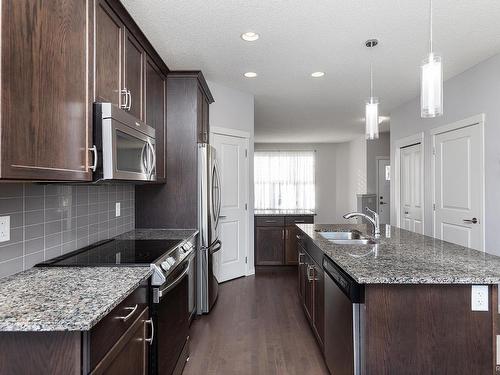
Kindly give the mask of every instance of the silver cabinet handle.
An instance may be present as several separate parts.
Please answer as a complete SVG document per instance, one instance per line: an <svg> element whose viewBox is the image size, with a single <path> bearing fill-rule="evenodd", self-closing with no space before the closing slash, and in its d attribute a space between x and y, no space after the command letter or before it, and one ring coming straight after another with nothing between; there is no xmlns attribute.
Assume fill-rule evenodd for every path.
<svg viewBox="0 0 500 375"><path fill-rule="evenodd" d="M463 222L466 223L470 223L474 224L478 223L477 217L476 219L475 217L471 219L463 219Z"/></svg>
<svg viewBox="0 0 500 375"><path fill-rule="evenodd" d="M294 220L294 223L305 223L305 220Z"/></svg>
<svg viewBox="0 0 500 375"><path fill-rule="evenodd" d="M150 324L151 328L151 337L144 340L150 344L148 345L152 345L154 338L154 324L152 319L148 319L150 320L146 320L145 323Z"/></svg>
<svg viewBox="0 0 500 375"><path fill-rule="evenodd" d="M94 172L95 172L97 168L98 158L98 153L97 148L94 144L93 147L89 148L89 151L92 151L94 156L94 161L92 165L92 166L88 167Z"/></svg>
<svg viewBox="0 0 500 375"><path fill-rule="evenodd" d="M307 265L307 278L309 282L310 280L310 282L314 280L314 276L311 277L310 272L310 271L314 269L314 267L310 265Z"/></svg>
<svg viewBox="0 0 500 375"><path fill-rule="evenodd" d="M265 220L265 223L276 223L276 220Z"/></svg>
<svg viewBox="0 0 500 375"><path fill-rule="evenodd" d="M127 315L123 317L117 317L117 319L119 319L125 322L135 313L138 307L138 304L137 304L133 307L125 307L124 310L131 310L131 312Z"/></svg>
<svg viewBox="0 0 500 375"><path fill-rule="evenodd" d="M128 110L128 101L129 97L128 94L128 90L125 88L121 90L120 93L123 96L125 96L125 102L120 105L120 108L123 109Z"/></svg>
<svg viewBox="0 0 500 375"><path fill-rule="evenodd" d="M303 253L299 253L298 256L298 263L299 265L303 265L306 263L302 262L302 257L306 255Z"/></svg>
<svg viewBox="0 0 500 375"><path fill-rule="evenodd" d="M132 99L130 90L127 90L128 102L127 110L130 111L132 102Z"/></svg>

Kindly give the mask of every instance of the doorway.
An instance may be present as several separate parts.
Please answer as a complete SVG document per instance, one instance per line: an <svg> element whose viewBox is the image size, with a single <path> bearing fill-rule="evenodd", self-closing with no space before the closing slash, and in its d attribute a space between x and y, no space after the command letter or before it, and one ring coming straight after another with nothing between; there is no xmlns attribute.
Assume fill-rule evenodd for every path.
<svg viewBox="0 0 500 375"><path fill-rule="evenodd" d="M387 157L377 157L377 210L381 224L390 224L390 186L391 172L390 159Z"/></svg>
<svg viewBox="0 0 500 375"><path fill-rule="evenodd" d="M400 207L401 226L403 229L422 234L424 233L423 222L423 193L421 189L422 181L422 143L405 146L400 149L401 166Z"/></svg>
<svg viewBox="0 0 500 375"><path fill-rule="evenodd" d="M440 239L484 251L484 157L483 134L484 119L481 115L435 129L431 132L433 139L433 187L434 207L433 224L434 236Z"/></svg>
<svg viewBox="0 0 500 375"><path fill-rule="evenodd" d="M247 271L249 222L248 211L249 169L248 157L249 137L231 130L219 129L211 134L211 143L216 149L216 158L220 168L221 190L221 210L219 218L220 234L222 245L221 250L214 254L214 273L218 281L222 282L246 275Z"/></svg>

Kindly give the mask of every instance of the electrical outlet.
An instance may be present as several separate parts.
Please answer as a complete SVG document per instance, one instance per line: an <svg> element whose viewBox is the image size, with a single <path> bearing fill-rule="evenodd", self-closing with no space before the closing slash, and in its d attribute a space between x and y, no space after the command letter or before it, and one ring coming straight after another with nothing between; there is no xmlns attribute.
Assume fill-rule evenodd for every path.
<svg viewBox="0 0 500 375"><path fill-rule="evenodd" d="M115 216L117 217L121 216L121 206L120 202L116 202L115 207Z"/></svg>
<svg viewBox="0 0 500 375"><path fill-rule="evenodd" d="M10 240L10 216L4 216L0 217L0 242L5 242Z"/></svg>
<svg viewBox="0 0 500 375"><path fill-rule="evenodd" d="M489 289L488 285L472 285L471 290L471 307L472 311L489 311L488 295Z"/></svg>

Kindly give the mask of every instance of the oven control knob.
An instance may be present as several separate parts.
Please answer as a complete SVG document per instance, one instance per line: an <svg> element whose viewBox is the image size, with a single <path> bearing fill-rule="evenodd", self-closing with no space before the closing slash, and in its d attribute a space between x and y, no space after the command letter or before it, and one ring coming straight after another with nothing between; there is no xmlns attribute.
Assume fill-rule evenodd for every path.
<svg viewBox="0 0 500 375"><path fill-rule="evenodd" d="M167 261L164 261L161 265L164 270L167 271L168 271L171 266L170 265Z"/></svg>

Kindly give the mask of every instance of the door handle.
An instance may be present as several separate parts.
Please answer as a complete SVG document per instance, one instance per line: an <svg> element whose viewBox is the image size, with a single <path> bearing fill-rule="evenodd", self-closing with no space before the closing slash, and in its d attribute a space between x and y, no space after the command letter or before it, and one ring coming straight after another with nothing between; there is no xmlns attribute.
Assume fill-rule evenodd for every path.
<svg viewBox="0 0 500 375"><path fill-rule="evenodd" d="M152 319L148 319L150 320L146 320L145 323L149 324L151 327L151 337L144 340L150 344L148 345L152 345L153 344L154 336L154 324Z"/></svg>
<svg viewBox="0 0 500 375"><path fill-rule="evenodd" d="M464 224L465 223L469 223L474 224L478 223L477 217L476 219L475 217L471 219L463 219Z"/></svg>
<svg viewBox="0 0 500 375"><path fill-rule="evenodd" d="M123 97L124 95L125 102L120 105L120 108L126 110L128 110L128 105L129 99L128 90L125 88L120 91L120 93Z"/></svg>
<svg viewBox="0 0 500 375"><path fill-rule="evenodd" d="M306 263L302 262L302 257L306 255L303 253L299 253L298 256L298 263L299 265L303 265Z"/></svg>
<svg viewBox="0 0 500 375"><path fill-rule="evenodd" d="M409 214L409 212L407 211L404 212L405 214Z"/></svg>

